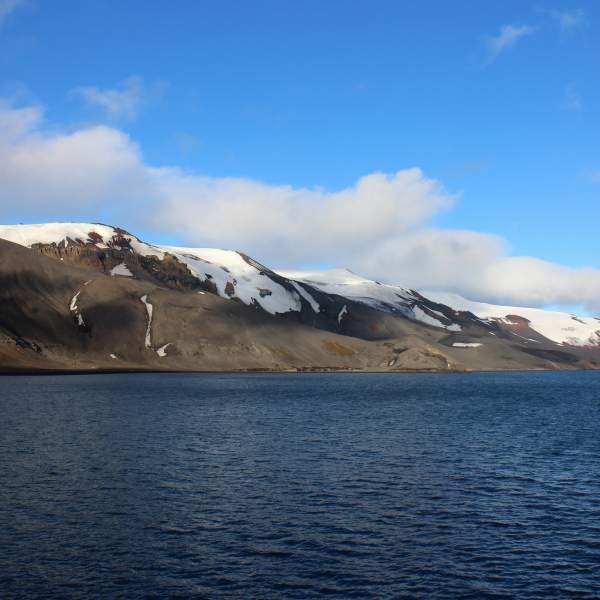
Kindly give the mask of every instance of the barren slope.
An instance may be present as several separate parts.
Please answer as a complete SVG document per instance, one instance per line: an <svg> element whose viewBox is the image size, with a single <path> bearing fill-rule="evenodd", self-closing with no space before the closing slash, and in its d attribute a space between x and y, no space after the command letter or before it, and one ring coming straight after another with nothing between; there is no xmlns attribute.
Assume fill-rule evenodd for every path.
<svg viewBox="0 0 600 600"><path fill-rule="evenodd" d="M570 368L596 366L584 349L560 350L541 344L534 352L469 321L457 332L429 326L404 317L357 304L347 319L344 335L308 325L297 319L271 314L256 304L248 306L239 300L229 300L194 286L171 286L157 279L111 275L100 271L92 261L85 261L79 266L0 239L0 371L61 369L66 370L246 370L250 369L273 370L429 370ZM481 347L456 347L456 339L468 339L465 345L481 338Z"/></svg>

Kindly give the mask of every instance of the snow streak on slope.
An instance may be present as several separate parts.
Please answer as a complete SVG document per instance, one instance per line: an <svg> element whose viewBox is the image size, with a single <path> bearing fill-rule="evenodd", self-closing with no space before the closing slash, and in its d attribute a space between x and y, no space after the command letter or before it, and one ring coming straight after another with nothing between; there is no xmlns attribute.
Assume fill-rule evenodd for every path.
<svg viewBox="0 0 600 600"><path fill-rule="evenodd" d="M529 321L529 327L548 339L560 344L566 344L578 346L596 346L600 344L600 319L593 317L579 317L568 313L532 308L502 306L470 301L456 294L437 292L423 292L427 297L437 302L450 306L456 310L469 311L483 319L493 319L508 325L514 324L510 316L519 316Z"/></svg>
<svg viewBox="0 0 600 600"><path fill-rule="evenodd" d="M78 298L81 292L82 291L77 291L70 301L70 305L69 306L70 310L74 312L78 310L77 305Z"/></svg>
<svg viewBox="0 0 600 600"><path fill-rule="evenodd" d="M73 315L76 319L78 326L83 327L85 326L85 322L81 313L78 307L78 300L82 290L78 290L74 295L70 301L69 308Z"/></svg>
<svg viewBox="0 0 600 600"><path fill-rule="evenodd" d="M290 282L297 291L309 304L315 313L319 314L320 310L320 306L318 302L311 296L301 284L295 281L291 280Z"/></svg>
<svg viewBox="0 0 600 600"><path fill-rule="evenodd" d="M151 336L153 313L153 305L148 301L148 297L149 296L145 295L140 298L141 302L145 305L147 313L147 324L144 343L146 348L151 348Z"/></svg>

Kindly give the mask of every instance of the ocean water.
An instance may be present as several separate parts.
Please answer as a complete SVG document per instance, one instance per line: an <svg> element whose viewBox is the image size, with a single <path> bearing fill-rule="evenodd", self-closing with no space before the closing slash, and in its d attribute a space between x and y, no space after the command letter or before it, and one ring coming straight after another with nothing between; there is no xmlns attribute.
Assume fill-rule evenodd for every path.
<svg viewBox="0 0 600 600"><path fill-rule="evenodd" d="M304 374L294 375L131 375L0 377L0 598L18 598L600 598L600 372L449 375Z"/></svg>

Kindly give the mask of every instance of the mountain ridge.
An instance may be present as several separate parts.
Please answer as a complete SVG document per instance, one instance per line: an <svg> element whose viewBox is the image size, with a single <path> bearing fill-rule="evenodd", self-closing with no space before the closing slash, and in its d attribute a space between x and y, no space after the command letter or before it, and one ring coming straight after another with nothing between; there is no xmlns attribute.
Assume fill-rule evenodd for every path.
<svg viewBox="0 0 600 600"><path fill-rule="evenodd" d="M93 335L95 343L82 344L71 330L57 331L51 341L34 330L47 327L43 318L4 311L0 326L12 338L43 348L49 368L59 368L52 361L81 368L89 357L87 368L131 368L167 370L311 370L443 370L597 368L600 363L600 320L557 312L486 305L438 293L422 294L413 290L371 281L342 268L331 271L275 271L239 251L148 244L121 228L91 223L53 223L45 224L0 226L3 260L2 274L9 297L20 298L29 292L22 276L11 277L10 255L17 257L13 271L31 271L30 278L51 288L51 278L74 278L72 269L88 278L74 285L69 299L52 297L52 303L65 303L69 324L81 335ZM154 334L164 327L168 336L157 335L156 343L139 347L124 360L108 346L120 347L116 326L138 337L150 327L151 313L142 297L156 300ZM211 304L219 298L219 318L210 322L223 336L203 339L200 315L217 309ZM105 310L89 304L89 290L98 288L100 296L107 295ZM271 330L280 350L264 350L270 344L262 337L265 327ZM65 347L61 360L52 356L51 345ZM12 369L10 359L0 360L0 368ZM183 304L193 313L179 315ZM106 339L100 352L96 339ZM45 261L54 261L52 270ZM235 317L222 316L235 311ZM233 317L236 325L226 322Z"/></svg>

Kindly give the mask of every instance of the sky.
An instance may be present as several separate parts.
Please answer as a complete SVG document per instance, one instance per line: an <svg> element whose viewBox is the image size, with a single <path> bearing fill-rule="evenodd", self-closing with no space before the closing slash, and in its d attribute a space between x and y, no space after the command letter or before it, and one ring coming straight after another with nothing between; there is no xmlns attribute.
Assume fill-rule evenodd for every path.
<svg viewBox="0 0 600 600"><path fill-rule="evenodd" d="M419 289L445 289L478 300L536 306L559 306L600 313L600 259L598 233L600 210L600 2L584 1L475 3L437 1L247 2L67 0L0 0L0 222L7 223L77 220L117 224L149 241L240 249L273 267L344 266L376 279Z"/></svg>

